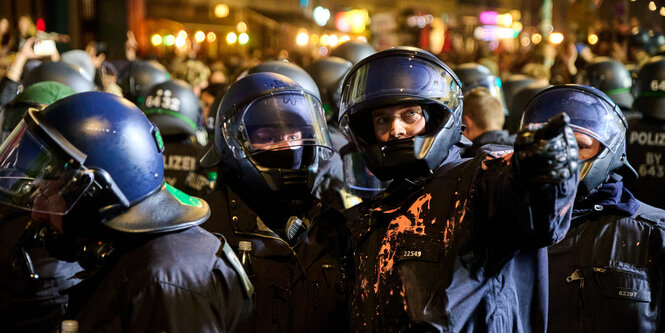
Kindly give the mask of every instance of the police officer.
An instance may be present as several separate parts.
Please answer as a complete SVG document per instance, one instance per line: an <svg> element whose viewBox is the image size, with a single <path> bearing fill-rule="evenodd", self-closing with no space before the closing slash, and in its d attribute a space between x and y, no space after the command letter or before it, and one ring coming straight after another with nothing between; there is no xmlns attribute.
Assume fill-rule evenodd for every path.
<svg viewBox="0 0 665 333"><path fill-rule="evenodd" d="M665 283L662 275L665 265L662 256L665 249L665 211L638 202L622 183L624 179L636 178L636 174L626 159L625 144L626 122L618 105L600 91L586 86L567 85L550 88L538 95L525 111L523 126L533 123L541 123L562 110L571 118L571 123L579 148L579 158L582 165L581 178L574 205L571 227L563 241L549 247L549 277L550 283L549 332L658 332L663 330L661 311Z"/></svg>
<svg viewBox="0 0 665 333"><path fill-rule="evenodd" d="M452 71L434 55L418 48L400 47L380 52L356 64L345 78L340 113L342 127L348 126L350 137L364 157L370 170L381 179L394 179L388 189L372 201L357 206L358 221L353 221L352 238L356 247L354 256L356 272L352 301L351 329L357 331L382 331L431 330L458 332L485 331L499 332L518 331L546 331L546 249L540 248L562 239L567 230L577 179L577 149L564 115L549 122L542 129L525 131L517 138L515 155L506 147L485 150L473 159L460 159L460 151L462 100L460 82Z"/></svg>
<svg viewBox="0 0 665 333"><path fill-rule="evenodd" d="M60 261L48 255L42 245L31 238L34 232L30 222L30 212L1 204L0 209L0 290L0 318L5 330L15 332L48 332L62 320L67 302L67 295L60 293L80 281L71 277L82 268L78 264ZM25 89L4 108L0 120L1 138L3 142L20 122L29 108L42 109L60 99L75 94L72 89L58 82L47 81L33 84Z"/></svg>
<svg viewBox="0 0 665 333"><path fill-rule="evenodd" d="M597 57L589 63L581 73L579 83L597 88L608 96L620 107L622 112L627 118L631 118L632 105L634 101L632 93L632 78L630 73L622 63L608 57Z"/></svg>
<svg viewBox="0 0 665 333"><path fill-rule="evenodd" d="M335 153L328 159L320 161L316 179L312 189L315 196L327 203L340 210L345 209L344 200L344 194L340 193L343 187L343 168L341 159L336 150ZM292 79L306 91L313 95L321 102L321 97L319 87L313 78L303 69L295 64L283 61L267 61L247 70L249 74L264 72L270 72L284 75ZM331 136L330 134L334 149L340 149L347 141L335 130Z"/></svg>
<svg viewBox="0 0 665 333"><path fill-rule="evenodd" d="M344 218L339 212L312 196L311 191L320 161L332 154L320 100L289 78L276 73L262 72L249 75L232 84L224 96L216 117L215 145L206 154L201 162L203 166L220 165L220 182L216 190L206 197L213 210L207 229L224 235L234 248L249 254L251 261L252 281L256 289L255 306L252 320L240 332L346 332L348 322L343 257L349 253L349 242Z"/></svg>
<svg viewBox="0 0 665 333"><path fill-rule="evenodd" d="M640 70L635 90L637 94L633 108L642 115L642 119L629 119L627 138L627 147L629 162L635 167L640 177L633 183L628 184L629 189L641 200L648 204L661 208L665 208L665 197L660 193L665 183L665 160L661 157L665 156L665 58L661 56L656 56L643 66Z"/></svg>
<svg viewBox="0 0 665 333"><path fill-rule="evenodd" d="M251 285L227 244L199 227L210 215L209 207L205 201L185 194L163 182L162 144L157 128L146 119L139 109L124 99L103 92L89 92L74 95L58 101L42 111L30 110L2 146L0 178L0 202L32 212L33 221L46 223L47 227L37 232L52 255L62 260L77 261L86 271L78 276L86 279L69 292L68 317L78 320L79 331L230 331L239 323L250 306Z"/></svg>
<svg viewBox="0 0 665 333"><path fill-rule="evenodd" d="M207 142L207 134L198 126L201 121L200 103L192 88L183 80L170 80L154 86L150 89L141 108L148 118L152 122L158 127L164 140L165 149L164 154L164 172L165 181L171 185L180 188L189 195L202 196L210 192L214 187L217 176L215 171L206 172L200 165L198 160L203 153L204 147Z"/></svg>

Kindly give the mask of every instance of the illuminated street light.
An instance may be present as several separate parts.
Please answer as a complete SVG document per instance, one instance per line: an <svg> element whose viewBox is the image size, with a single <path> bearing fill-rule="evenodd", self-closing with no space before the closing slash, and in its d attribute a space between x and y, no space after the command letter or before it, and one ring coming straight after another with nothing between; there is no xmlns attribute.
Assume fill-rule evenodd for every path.
<svg viewBox="0 0 665 333"><path fill-rule="evenodd" d="M186 42L186 38L181 37L183 36L177 36L175 42L176 47L177 47L181 48L185 46Z"/></svg>
<svg viewBox="0 0 665 333"><path fill-rule="evenodd" d="M314 45L315 45L319 43L320 37L316 34L312 34L310 38L310 43Z"/></svg>
<svg viewBox="0 0 665 333"><path fill-rule="evenodd" d="M326 46L329 44L329 40L330 36L326 34L323 34L320 39L321 45Z"/></svg>
<svg viewBox="0 0 665 333"><path fill-rule="evenodd" d="M243 33L247 31L247 25L246 23L241 21L237 24L236 29L238 32Z"/></svg>
<svg viewBox="0 0 665 333"><path fill-rule="evenodd" d="M319 6L317 6L313 11L313 17L315 22L320 26L325 26L330 18L331 16L330 10L326 8Z"/></svg>
<svg viewBox="0 0 665 333"><path fill-rule="evenodd" d="M337 36L335 35L330 35L328 42L329 45L333 47L337 45L339 42L339 40Z"/></svg>
<svg viewBox="0 0 665 333"><path fill-rule="evenodd" d="M226 40L227 44L234 44L237 40L237 35L233 32L229 32L226 37Z"/></svg>
<svg viewBox="0 0 665 333"><path fill-rule="evenodd" d="M158 35L159 34L154 34L151 38L151 42L153 46L157 46L161 44L162 44L163 39L162 36Z"/></svg>
<svg viewBox="0 0 665 333"><path fill-rule="evenodd" d="M205 36L206 37L204 32L199 30L195 34L195 41L199 43L203 42L205 40Z"/></svg>
<svg viewBox="0 0 665 333"><path fill-rule="evenodd" d="M177 37L182 37L184 39L188 38L187 37L187 32L183 30L180 30L179 32L178 30Z"/></svg>
<svg viewBox="0 0 665 333"><path fill-rule="evenodd" d="M533 43L534 44L539 44L542 40L542 35L538 33L536 33L531 36L531 40Z"/></svg>
<svg viewBox="0 0 665 333"><path fill-rule="evenodd" d="M164 37L164 45L169 46L175 45L176 39L174 35L169 34Z"/></svg>
<svg viewBox="0 0 665 333"><path fill-rule="evenodd" d="M513 17L509 14L503 14L498 16L498 20L500 24L506 27L510 27L512 25L513 21Z"/></svg>
<svg viewBox="0 0 665 333"><path fill-rule="evenodd" d="M241 33L238 37L238 41L240 45L244 45L248 43L249 39L249 37L247 33Z"/></svg>
<svg viewBox="0 0 665 333"><path fill-rule="evenodd" d="M306 32L302 32L298 34L296 40L297 45L301 46L305 46L307 43L309 39L309 37L307 33Z"/></svg>
<svg viewBox="0 0 665 333"><path fill-rule="evenodd" d="M594 45L598 43L599 39L599 38L596 34L592 33L593 34L589 34L588 39L588 41L590 45Z"/></svg>
<svg viewBox="0 0 665 333"><path fill-rule="evenodd" d="M661 16L665 16L665 7L661 7L660 12L659 12Z"/></svg>
<svg viewBox="0 0 665 333"><path fill-rule="evenodd" d="M350 40L350 37L347 35L343 35L345 36L340 37L339 42L340 44L346 42Z"/></svg>
<svg viewBox="0 0 665 333"><path fill-rule="evenodd" d="M221 18L227 17L229 14L229 9L228 5L224 4L219 4L214 7L214 13L216 17Z"/></svg>
<svg viewBox="0 0 665 333"><path fill-rule="evenodd" d="M211 43L215 42L217 38L217 37L215 33L211 31L212 32L208 32L206 36L208 42Z"/></svg>
<svg viewBox="0 0 665 333"><path fill-rule="evenodd" d="M564 39L563 33L555 32L549 35L549 42L553 44L560 44Z"/></svg>
<svg viewBox="0 0 665 333"><path fill-rule="evenodd" d="M656 11L657 7L657 6L654 1L651 1L648 6L649 10L652 11Z"/></svg>

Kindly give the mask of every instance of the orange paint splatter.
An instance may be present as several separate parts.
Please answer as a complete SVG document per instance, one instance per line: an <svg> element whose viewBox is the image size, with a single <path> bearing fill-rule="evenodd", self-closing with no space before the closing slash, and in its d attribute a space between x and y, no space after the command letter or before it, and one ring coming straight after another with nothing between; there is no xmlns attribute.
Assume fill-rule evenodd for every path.
<svg viewBox="0 0 665 333"><path fill-rule="evenodd" d="M377 273L377 281L374 286L375 293L378 293L379 287L379 281L381 281L383 276L387 275L391 271L395 264L395 259L396 252L392 245L404 234L412 234L425 236L425 224L422 216L425 206L429 210L432 197L431 194L427 193L416 199L412 205L407 210L409 214L413 216L413 221L405 215L399 215L390 222L386 235L383 240L379 253L379 265Z"/></svg>

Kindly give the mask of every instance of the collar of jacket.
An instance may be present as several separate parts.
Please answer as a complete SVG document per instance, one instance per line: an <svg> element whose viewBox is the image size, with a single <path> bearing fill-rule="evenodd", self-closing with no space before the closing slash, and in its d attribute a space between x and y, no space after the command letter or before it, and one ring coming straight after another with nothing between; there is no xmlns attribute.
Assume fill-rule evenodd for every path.
<svg viewBox="0 0 665 333"><path fill-rule="evenodd" d="M260 217L228 186L224 186L232 229L238 238L249 239L252 243L252 254L258 257L272 257L279 256L288 257L292 256L297 260L302 272L312 265L325 249L317 240L316 233L320 232L318 226L318 218L330 208L317 199L312 200L312 206L304 217L311 221L306 232L300 235L291 245L263 223Z"/></svg>

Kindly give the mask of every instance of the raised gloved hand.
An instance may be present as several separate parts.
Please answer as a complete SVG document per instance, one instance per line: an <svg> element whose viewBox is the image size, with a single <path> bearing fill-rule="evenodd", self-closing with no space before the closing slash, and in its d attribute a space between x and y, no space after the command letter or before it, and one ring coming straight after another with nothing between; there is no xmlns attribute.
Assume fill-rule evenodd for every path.
<svg viewBox="0 0 665 333"><path fill-rule="evenodd" d="M544 125L530 124L526 129L522 129L517 135L514 146L516 156L517 172L523 181L532 182L561 183L577 173L579 165L577 143L572 129L569 125L570 117L563 112L551 118Z"/></svg>

